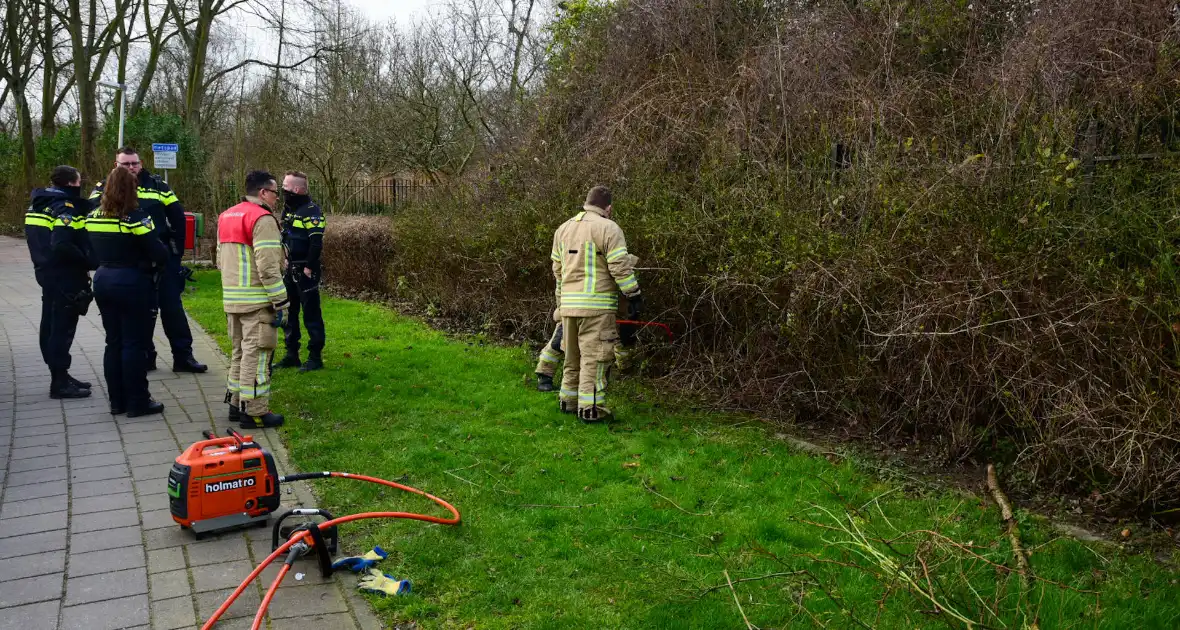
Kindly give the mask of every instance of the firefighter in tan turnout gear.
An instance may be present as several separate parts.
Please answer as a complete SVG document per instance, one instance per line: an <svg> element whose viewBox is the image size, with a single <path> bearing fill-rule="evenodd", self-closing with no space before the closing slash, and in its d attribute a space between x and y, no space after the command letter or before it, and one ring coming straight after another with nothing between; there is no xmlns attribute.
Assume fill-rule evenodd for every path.
<svg viewBox="0 0 1180 630"><path fill-rule="evenodd" d="M222 273L223 302L233 349L227 381L226 402L230 404L230 420L239 420L242 428L276 427L283 425L284 417L269 410L271 360L277 344L277 329L282 325L289 303L283 279L284 264L279 223L272 210L279 207L278 185L267 171L253 171L247 174L245 185L246 197L243 202L223 212L218 218L218 266Z"/></svg>
<svg viewBox="0 0 1180 630"><path fill-rule="evenodd" d="M582 211L559 227L554 236L551 258L557 285L556 294L563 332L565 349L564 375L559 396L561 411L576 414L584 422L599 422L611 420L614 415L606 405L606 390L615 347L619 340L616 318L620 290L628 299L630 319L638 318L641 307L640 287L634 272L634 259L628 253L624 235L618 225L610 219L612 208L610 189L598 185L590 190Z"/></svg>

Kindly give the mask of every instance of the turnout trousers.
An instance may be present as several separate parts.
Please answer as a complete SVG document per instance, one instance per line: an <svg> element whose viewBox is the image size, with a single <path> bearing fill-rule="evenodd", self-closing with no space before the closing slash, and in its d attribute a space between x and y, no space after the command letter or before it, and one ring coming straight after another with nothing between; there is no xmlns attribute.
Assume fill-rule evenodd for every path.
<svg viewBox="0 0 1180 630"><path fill-rule="evenodd" d="M320 301L320 285L321 273L319 269L313 269L311 278L307 277L299 265L300 269L291 269L284 276L284 282L290 302L289 315L284 327L285 337L285 346L288 354L298 355L301 340L300 319L301 310L308 337L307 349L314 354L321 352L325 344L325 330Z"/></svg>
<svg viewBox="0 0 1180 630"><path fill-rule="evenodd" d="M553 334L541 351L535 371L536 374L552 377L557 373L558 364L563 360L564 354L563 325L559 322ZM613 350L616 367L621 371L627 370L631 363L633 348L627 346L622 343L617 343Z"/></svg>
<svg viewBox="0 0 1180 630"><path fill-rule="evenodd" d="M614 350L619 338L614 311L588 317L563 317L562 322L565 350L564 372L560 392L560 400L567 403L577 402L578 410L594 408L605 409L607 387L614 356Z"/></svg>
<svg viewBox="0 0 1180 630"><path fill-rule="evenodd" d="M262 416L269 412L269 403L271 379L271 364L277 343L277 330L272 324L276 315L267 306L257 310L245 313L227 313L227 330L232 343L231 363L227 377L227 387L226 402L251 416Z"/></svg>
<svg viewBox="0 0 1180 630"><path fill-rule="evenodd" d="M133 410L145 407L150 399L146 374L148 353L154 328L151 313L155 299L152 278L139 269L100 267L94 274L94 292L105 333L104 372L111 405Z"/></svg>

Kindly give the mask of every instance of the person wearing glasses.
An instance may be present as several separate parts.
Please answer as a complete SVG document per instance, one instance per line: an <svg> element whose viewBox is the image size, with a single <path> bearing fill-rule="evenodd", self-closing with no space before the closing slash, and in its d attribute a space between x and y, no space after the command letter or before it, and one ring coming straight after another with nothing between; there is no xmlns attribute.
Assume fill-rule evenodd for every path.
<svg viewBox="0 0 1180 630"><path fill-rule="evenodd" d="M181 263L185 245L185 221L184 208L168 185L144 168L136 149L125 146L117 151L115 163L116 167L126 169L137 178L137 195L140 208L152 218L156 236L162 240L169 252L167 263L162 269L155 285L155 305L150 323L153 332L157 314L162 321L165 334L169 341L173 357L173 372L207 372L207 366L198 362L193 355L193 339L181 299L185 278ZM156 350L149 334L147 362L148 371L155 369ZM99 205L106 183L99 182L89 198L95 206Z"/></svg>
<svg viewBox="0 0 1180 630"><path fill-rule="evenodd" d="M250 429L282 426L285 418L269 409L271 363L277 343L277 329L283 325L289 303L283 277L284 261L279 222L273 212L281 207L277 182L268 171L256 170L248 173L245 182L246 197L242 202L221 213L218 218L218 267L221 271L224 309L227 315L228 333L232 343L231 365L227 377L226 402L230 405L229 418L239 422L240 427Z"/></svg>

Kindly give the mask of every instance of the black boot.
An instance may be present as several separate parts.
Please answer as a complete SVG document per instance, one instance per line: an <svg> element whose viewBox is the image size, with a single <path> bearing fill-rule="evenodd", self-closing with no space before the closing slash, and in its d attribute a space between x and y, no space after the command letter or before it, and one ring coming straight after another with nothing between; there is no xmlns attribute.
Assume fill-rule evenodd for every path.
<svg viewBox="0 0 1180 630"><path fill-rule="evenodd" d="M91 390L79 387L74 384L64 375L57 375L51 380L50 399L72 399L89 397L91 394Z"/></svg>
<svg viewBox="0 0 1180 630"><path fill-rule="evenodd" d="M128 418L140 417L160 413L164 410L164 405L161 403L149 398L146 404L141 407L127 410L126 414Z"/></svg>
<svg viewBox="0 0 1180 630"><path fill-rule="evenodd" d="M261 416L250 416L243 413L240 417L240 427L246 429L270 428L281 427L284 423L284 417L279 414L269 412Z"/></svg>
<svg viewBox="0 0 1180 630"><path fill-rule="evenodd" d="M93 385L89 382L79 380L66 373L66 379L77 387L83 389L91 389Z"/></svg>
<svg viewBox="0 0 1180 630"><path fill-rule="evenodd" d="M311 350L308 359L300 368L300 372L305 372L323 369L321 354L319 350Z"/></svg>
<svg viewBox="0 0 1180 630"><path fill-rule="evenodd" d="M537 391L544 392L552 392L555 388L552 376L539 373L536 374L537 380Z"/></svg>
<svg viewBox="0 0 1180 630"><path fill-rule="evenodd" d="M276 368L299 368L302 364L299 358L299 353L297 349L295 350L288 350L282 360L275 365Z"/></svg>
<svg viewBox="0 0 1180 630"><path fill-rule="evenodd" d="M229 410L228 419L232 422L240 421L243 415L241 411L238 407L231 404L229 406Z"/></svg>
<svg viewBox="0 0 1180 630"><path fill-rule="evenodd" d="M190 356L174 360L173 372L178 372L203 373L208 370L208 366L197 362L195 358Z"/></svg>

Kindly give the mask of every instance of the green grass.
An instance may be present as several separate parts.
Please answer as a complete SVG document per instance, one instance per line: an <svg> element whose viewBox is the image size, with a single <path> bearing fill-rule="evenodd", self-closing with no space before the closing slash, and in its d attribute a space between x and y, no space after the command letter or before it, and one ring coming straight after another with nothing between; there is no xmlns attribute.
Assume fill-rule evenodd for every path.
<svg viewBox="0 0 1180 630"><path fill-rule="evenodd" d="M1017 579L984 562L1013 564L996 508L964 495L944 491L906 492L872 477L853 462L802 455L768 436L764 426L738 417L684 415L626 401L627 387L614 400L621 421L611 427L583 425L557 411L555 398L532 390L532 350L456 340L384 307L330 298L324 307L328 338L324 371L306 374L276 369L274 406L289 419L282 431L297 466L304 470L340 470L399 480L447 499L464 514L456 528L409 521L364 521L341 528L345 549L359 553L378 543L391 552L382 569L415 584L412 596L373 600L386 621L414 621L427 628L744 628L735 598L756 627L860 627L854 617L872 628L963 627L900 585L898 570L933 588L940 603L991 627L1019 628L1036 614L1041 628L1171 628L1180 616L1180 591L1175 570L1106 545L1085 545L1024 521L1022 530L1036 575L1097 596L1038 582L1027 601L1020 598ZM333 514L380 510L440 511L424 500L367 484L332 479L317 487ZM227 348L217 275L205 271L186 300L190 313ZM958 543L971 543L976 559L932 539L918 530L935 530ZM872 550L892 556L896 569L872 561ZM893 544L853 539L857 529ZM736 582L731 593L724 572Z"/></svg>

